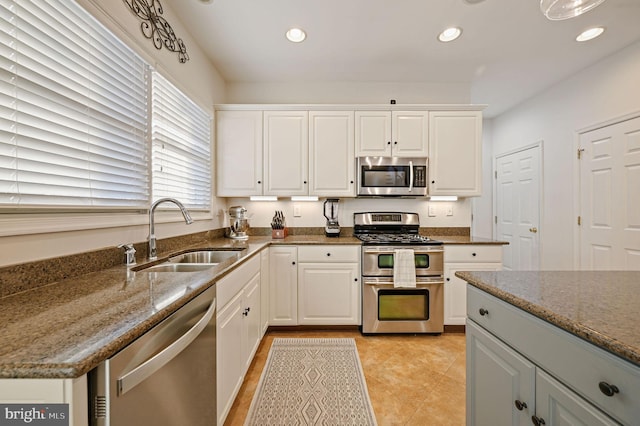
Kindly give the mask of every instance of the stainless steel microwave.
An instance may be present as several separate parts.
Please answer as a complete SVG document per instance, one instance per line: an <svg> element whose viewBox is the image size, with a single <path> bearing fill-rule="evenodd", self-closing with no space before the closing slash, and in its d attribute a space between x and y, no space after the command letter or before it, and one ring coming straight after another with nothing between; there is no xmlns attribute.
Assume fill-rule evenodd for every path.
<svg viewBox="0 0 640 426"><path fill-rule="evenodd" d="M427 196L427 158L381 157L357 157L357 192L358 196Z"/></svg>

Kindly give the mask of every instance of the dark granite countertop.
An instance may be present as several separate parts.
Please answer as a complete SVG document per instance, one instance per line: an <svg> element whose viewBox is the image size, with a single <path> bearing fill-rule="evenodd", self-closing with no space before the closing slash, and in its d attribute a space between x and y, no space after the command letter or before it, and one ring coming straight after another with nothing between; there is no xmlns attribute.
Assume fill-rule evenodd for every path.
<svg viewBox="0 0 640 426"><path fill-rule="evenodd" d="M471 272L459 271L456 275L478 288L504 301L569 332L630 362L640 366L640 334L637 327L638 315L640 311L640 272L626 271L524 271Z"/></svg>
<svg viewBox="0 0 640 426"><path fill-rule="evenodd" d="M463 245L467 244L486 245L507 245L508 242L490 239L480 237L466 236L439 236L435 235L430 238L441 241L446 245Z"/></svg>
<svg viewBox="0 0 640 426"><path fill-rule="evenodd" d="M226 261L211 269L196 272L158 273L130 270L125 266L116 266L64 279L0 298L0 378L74 378L83 375L139 337L251 257L270 244L360 244L354 237L328 238L322 235L295 235L278 241L268 236L251 237L248 241L236 241L220 237L159 253L158 263L171 255L199 248L244 249L239 260ZM17 280L25 280L15 266L7 277L15 276ZM144 264L140 262L135 269Z"/></svg>

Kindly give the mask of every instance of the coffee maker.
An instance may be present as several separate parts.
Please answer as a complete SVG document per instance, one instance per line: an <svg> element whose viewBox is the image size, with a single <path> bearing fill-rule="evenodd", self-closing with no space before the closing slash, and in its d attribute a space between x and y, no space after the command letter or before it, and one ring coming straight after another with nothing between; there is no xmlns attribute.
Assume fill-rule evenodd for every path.
<svg viewBox="0 0 640 426"><path fill-rule="evenodd" d="M248 218L247 213L247 209L242 206L233 206L229 208L229 216L230 220L229 235L228 235L231 239L240 240L245 240L249 238L247 232L249 228Z"/></svg>
<svg viewBox="0 0 640 426"><path fill-rule="evenodd" d="M338 237L340 233L340 228L338 220L338 205L339 199L335 199L331 198L326 200L323 205L324 209L324 217L326 218L325 233L326 237Z"/></svg>

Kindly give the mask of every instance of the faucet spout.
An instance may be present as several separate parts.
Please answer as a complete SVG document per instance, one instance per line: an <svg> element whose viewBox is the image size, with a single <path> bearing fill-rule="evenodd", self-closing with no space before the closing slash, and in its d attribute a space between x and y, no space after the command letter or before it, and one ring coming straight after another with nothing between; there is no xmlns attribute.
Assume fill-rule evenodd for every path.
<svg viewBox="0 0 640 426"><path fill-rule="evenodd" d="M148 254L149 260L153 260L157 259L157 253L155 233L154 213L158 205L165 202L170 202L176 204L179 208L184 218L186 224L189 225L193 223L193 220L190 215L188 211L182 203L176 199L172 198L162 198L155 201L151 206L149 210L149 229Z"/></svg>

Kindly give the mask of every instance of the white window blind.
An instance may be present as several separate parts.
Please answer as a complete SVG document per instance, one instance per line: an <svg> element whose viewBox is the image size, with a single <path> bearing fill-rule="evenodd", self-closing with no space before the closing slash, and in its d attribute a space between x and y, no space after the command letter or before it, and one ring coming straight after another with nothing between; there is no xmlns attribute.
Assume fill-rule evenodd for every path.
<svg viewBox="0 0 640 426"><path fill-rule="evenodd" d="M211 115L195 104L185 95L158 73L153 72L152 105L152 160L153 164L152 183L152 192L154 200L164 197L178 198L187 208L209 210L211 202Z"/></svg>
<svg viewBox="0 0 640 426"><path fill-rule="evenodd" d="M147 86L148 67L142 59L74 2L57 0L22 1L0 0L0 206L26 207L33 206L146 208L149 204L149 162L146 142L148 117Z"/></svg>

